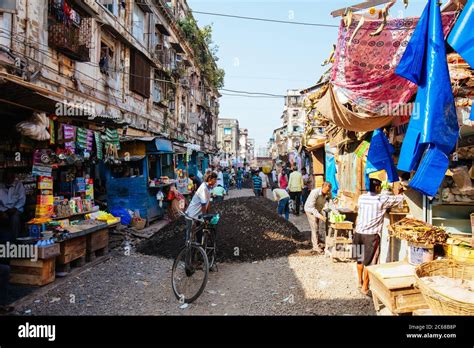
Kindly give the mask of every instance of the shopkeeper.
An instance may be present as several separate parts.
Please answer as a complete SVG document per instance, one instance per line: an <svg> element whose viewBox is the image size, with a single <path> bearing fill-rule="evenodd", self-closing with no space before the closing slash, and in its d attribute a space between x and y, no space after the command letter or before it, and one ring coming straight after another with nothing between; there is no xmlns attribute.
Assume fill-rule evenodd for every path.
<svg viewBox="0 0 474 348"><path fill-rule="evenodd" d="M385 213L387 209L401 204L404 199L404 195L399 193L401 189L398 183L395 183L393 190L394 195L380 194L381 190L381 181L377 179L371 178L369 192L360 196L358 202L358 214L355 233L353 242L357 251L362 251L357 253L357 269L358 273L359 287L364 295L368 295L369 291L369 276L366 266L377 264L380 251L380 237L382 232Z"/></svg>
<svg viewBox="0 0 474 348"><path fill-rule="evenodd" d="M21 228L21 214L23 213L26 200L26 195L24 186L16 177L15 173L9 170L4 173L3 178L0 182L0 228L8 230L10 240L15 241L20 236Z"/></svg>

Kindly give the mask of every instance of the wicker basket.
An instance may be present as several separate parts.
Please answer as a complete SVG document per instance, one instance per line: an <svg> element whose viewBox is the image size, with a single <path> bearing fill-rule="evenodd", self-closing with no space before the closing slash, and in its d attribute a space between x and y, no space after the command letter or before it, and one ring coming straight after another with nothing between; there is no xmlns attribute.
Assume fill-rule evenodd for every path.
<svg viewBox="0 0 474 348"><path fill-rule="evenodd" d="M416 268L416 280L418 288L420 289L427 303L434 315L474 315L474 303L460 302L438 292L425 284L420 278L431 276L444 276L452 278L470 280L474 280L474 264L458 262L458 261L450 259L442 259L424 263Z"/></svg>

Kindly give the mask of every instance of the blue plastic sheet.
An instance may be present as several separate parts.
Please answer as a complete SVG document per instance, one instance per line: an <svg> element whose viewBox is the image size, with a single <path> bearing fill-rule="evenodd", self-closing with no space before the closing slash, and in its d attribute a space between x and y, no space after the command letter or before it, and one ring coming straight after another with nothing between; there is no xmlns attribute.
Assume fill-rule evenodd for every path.
<svg viewBox="0 0 474 348"><path fill-rule="evenodd" d="M472 121L474 121L474 105L471 110L470 119Z"/></svg>
<svg viewBox="0 0 474 348"><path fill-rule="evenodd" d="M392 183L398 181L399 181L398 173L392 157L394 149L381 129L376 129L373 133L367 157L365 172L367 191L369 188L369 174L382 170L387 172L388 181Z"/></svg>
<svg viewBox="0 0 474 348"><path fill-rule="evenodd" d="M337 172L336 164L334 155L328 146L326 146L325 151L326 173L326 181L330 182L332 186L332 197L336 197L338 193L339 188L336 176Z"/></svg>
<svg viewBox="0 0 474 348"><path fill-rule="evenodd" d="M448 38L448 42L461 56L474 69L474 0L469 0L466 4L461 14L451 32Z"/></svg>
<svg viewBox="0 0 474 348"><path fill-rule="evenodd" d="M409 172L420 167L410 184L411 187L430 196L434 196L449 165L443 161L443 166L436 165L428 159L438 157L442 151L447 157L455 146L459 130L447 62L445 44L440 9L437 0L429 0L399 65L396 70L397 74L410 80L419 86L414 109L402 147L397 169Z"/></svg>

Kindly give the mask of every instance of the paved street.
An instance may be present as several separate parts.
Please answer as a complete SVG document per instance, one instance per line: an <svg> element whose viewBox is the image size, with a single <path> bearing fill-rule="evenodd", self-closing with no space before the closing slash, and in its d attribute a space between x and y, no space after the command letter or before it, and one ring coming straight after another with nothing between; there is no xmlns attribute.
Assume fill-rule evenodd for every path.
<svg viewBox="0 0 474 348"><path fill-rule="evenodd" d="M354 265L350 263L335 263L322 256L290 256L253 263L227 264L219 264L219 271L211 274L205 292L196 302L183 309L173 295L171 288L171 270L172 260L134 253L128 257L119 252L114 252L109 260L70 278L42 296L33 297L18 308L18 313L36 315L290 315L374 315L372 302L369 298L361 296L356 287ZM301 231L308 231L309 227L304 216L290 218ZM231 197L252 195L251 189L239 191L231 191Z"/></svg>

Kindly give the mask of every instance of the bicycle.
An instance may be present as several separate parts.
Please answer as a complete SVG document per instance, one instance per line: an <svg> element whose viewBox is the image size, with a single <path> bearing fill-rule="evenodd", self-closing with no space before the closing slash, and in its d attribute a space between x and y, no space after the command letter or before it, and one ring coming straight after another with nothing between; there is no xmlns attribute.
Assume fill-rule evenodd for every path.
<svg viewBox="0 0 474 348"><path fill-rule="evenodd" d="M220 218L218 214L206 214L197 219L195 219L182 212L181 213L185 219L192 223L191 227L187 228L185 245L179 252L173 263L172 272L172 286L174 294L179 301L183 303L192 303L201 295L206 286L210 269L217 267L216 262L216 226ZM196 239L198 232L201 232L200 241ZM199 224L194 229L193 226L195 222Z"/></svg>

